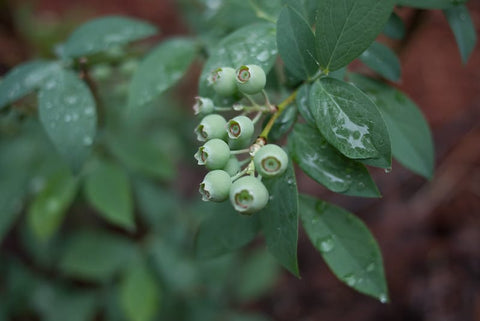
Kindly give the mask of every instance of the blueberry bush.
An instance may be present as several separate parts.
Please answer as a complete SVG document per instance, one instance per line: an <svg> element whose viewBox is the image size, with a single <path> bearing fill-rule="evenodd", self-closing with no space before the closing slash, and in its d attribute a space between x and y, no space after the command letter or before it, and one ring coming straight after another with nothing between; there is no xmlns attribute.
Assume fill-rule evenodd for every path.
<svg viewBox="0 0 480 321"><path fill-rule="evenodd" d="M463 0L300 0L201 1L183 0L177 3L196 34L169 38L152 45L158 28L147 22L124 16L105 16L87 22L75 29L65 41L52 48L56 58L31 60L17 66L4 75L0 83L0 272L0 320L134 320L268 320L267 316L239 311L238 306L261 296L271 288L280 272L277 263L300 278L296 252L300 224L333 273L349 287L386 303L389 299L380 249L365 224L351 212L298 191L295 172L301 171L330 191L354 197L378 198L382 195L368 172L368 166L392 171L392 157L418 175L431 179L434 171L434 149L429 126L416 104L394 86L401 77L401 65L394 51L377 39L400 39L405 37L405 25L394 9L401 6L442 10L455 35L463 62L467 61L476 43L475 30ZM182 108L178 83L199 74L197 98L191 97L193 108ZM347 67L358 59L372 71L368 76L353 72ZM179 192L179 185L197 185L199 194L191 198ZM195 175L194 162L206 168L203 180ZM247 247L262 234L265 241Z"/></svg>

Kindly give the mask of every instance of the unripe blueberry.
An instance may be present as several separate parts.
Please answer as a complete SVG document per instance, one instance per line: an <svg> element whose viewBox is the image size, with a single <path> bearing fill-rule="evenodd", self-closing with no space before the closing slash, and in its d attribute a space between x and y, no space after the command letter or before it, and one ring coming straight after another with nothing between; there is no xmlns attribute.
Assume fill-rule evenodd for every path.
<svg viewBox="0 0 480 321"><path fill-rule="evenodd" d="M255 94L260 92L264 89L266 82L266 76L264 70L260 66L256 65L243 65L236 70L236 80L238 89L242 92L246 94Z"/></svg>
<svg viewBox="0 0 480 321"><path fill-rule="evenodd" d="M213 113L215 107L213 102L210 98L197 96L196 98L195 96L196 101L193 107L194 113L196 115L200 114L207 115Z"/></svg>
<svg viewBox="0 0 480 321"><path fill-rule="evenodd" d="M204 165L211 170L220 169L224 168L227 163L229 159L231 154L229 146L223 140L219 139L214 139L207 141L203 146L202 145L194 156L197 161L198 161L198 165Z"/></svg>
<svg viewBox="0 0 480 321"><path fill-rule="evenodd" d="M231 96L237 92L237 87L235 79L235 74L236 74L234 69L229 67L221 67L213 71L211 76L210 81L216 93L222 96Z"/></svg>
<svg viewBox="0 0 480 321"><path fill-rule="evenodd" d="M240 163L236 157L232 155L223 169L225 171L231 176L233 176L237 174L240 170L241 168Z"/></svg>
<svg viewBox="0 0 480 321"><path fill-rule="evenodd" d="M264 185L259 179L252 176L243 176L233 183L230 189L230 201L235 209L242 214L251 214L264 208L267 204L269 199L269 195L268 191Z"/></svg>
<svg viewBox="0 0 480 321"><path fill-rule="evenodd" d="M254 131L254 125L253 121L249 118L245 116L238 116L228 121L226 128L229 138L233 140L250 141L253 135Z"/></svg>
<svg viewBox="0 0 480 321"><path fill-rule="evenodd" d="M212 114L204 117L194 131L197 135L197 139L200 141L207 141L214 138L225 139L227 135L225 129L226 124L226 120L220 115L216 114Z"/></svg>
<svg viewBox="0 0 480 321"><path fill-rule="evenodd" d="M280 146L273 144L268 144L259 149L255 154L254 158L254 162L255 168L259 174L265 177L270 177L282 174L286 170L288 163L288 156L284 150Z"/></svg>
<svg viewBox="0 0 480 321"><path fill-rule="evenodd" d="M200 184L199 191L201 193L203 201L208 201L221 202L228 199L231 185L232 185L232 180L229 174L222 170L213 170L206 175L203 180Z"/></svg>

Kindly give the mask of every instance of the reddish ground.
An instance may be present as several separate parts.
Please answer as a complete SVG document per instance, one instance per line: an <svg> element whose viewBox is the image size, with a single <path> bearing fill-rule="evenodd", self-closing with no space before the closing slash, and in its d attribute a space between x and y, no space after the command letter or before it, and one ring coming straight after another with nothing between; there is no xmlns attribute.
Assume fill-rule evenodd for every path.
<svg viewBox="0 0 480 321"><path fill-rule="evenodd" d="M364 219L375 235L382 249L392 302L385 305L352 291L335 279L302 232L300 237L299 252L302 281L285 274L270 297L247 308L268 312L276 321L311 321L315 320L338 321L394 320L425 321L480 321L480 70L480 51L477 47L468 64L463 66L452 35L441 11L431 12L418 16L412 11L402 11L401 15L415 27L407 44L395 44L399 50L403 68L401 88L421 106L433 130L436 147L436 176L430 183L412 174L397 164L389 175L377 170L374 174L384 196L382 200L366 200L343 197L329 193L304 176L299 178L301 189L347 207ZM165 35L186 32L186 28L173 11L173 2L156 0L128 1L105 0L101 1L84 1L38 0L37 14L52 14L60 17L68 9L86 6L94 15L124 13L149 20L159 25ZM16 62L28 53L7 34L0 38L0 62ZM480 1L469 1L478 33L480 30Z"/></svg>

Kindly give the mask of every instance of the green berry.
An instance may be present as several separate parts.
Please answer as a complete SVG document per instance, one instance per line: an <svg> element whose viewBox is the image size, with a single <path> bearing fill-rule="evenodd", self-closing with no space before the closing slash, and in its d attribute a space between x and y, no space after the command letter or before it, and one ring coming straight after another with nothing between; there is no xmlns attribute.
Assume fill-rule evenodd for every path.
<svg viewBox="0 0 480 321"><path fill-rule="evenodd" d="M227 132L230 139L235 140L250 141L253 135L254 131L254 125L253 121L249 118L245 116L238 116L230 120L229 120L226 126Z"/></svg>
<svg viewBox="0 0 480 321"><path fill-rule="evenodd" d="M237 92L237 87L235 79L235 74L236 74L234 69L229 67L221 67L213 71L210 80L213 87L216 93L222 96L231 96Z"/></svg>
<svg viewBox="0 0 480 321"><path fill-rule="evenodd" d="M233 176L237 174L240 170L241 168L240 163L236 157L232 155L223 169L225 171L231 176Z"/></svg>
<svg viewBox="0 0 480 321"><path fill-rule="evenodd" d="M254 156L254 162L255 168L259 174L265 177L270 177L282 174L286 170L288 163L288 156L284 150L280 146L273 144L269 144L264 146L257 151Z"/></svg>
<svg viewBox="0 0 480 321"><path fill-rule="evenodd" d="M220 115L216 114L212 114L204 117L194 131L196 133L198 141L207 141L214 138L225 139L227 135L226 130L225 132L226 120Z"/></svg>
<svg viewBox="0 0 480 321"><path fill-rule="evenodd" d="M264 185L259 179L252 176L244 176L233 183L230 189L230 200L235 210L243 214L251 214L264 208L267 204L269 199L269 195L268 191Z"/></svg>
<svg viewBox="0 0 480 321"><path fill-rule="evenodd" d="M205 201L221 202L226 200L229 196L230 188L232 184L232 180L229 174L222 170L213 170L206 175L203 180L200 184L199 191L202 196L202 200Z"/></svg>
<svg viewBox="0 0 480 321"><path fill-rule="evenodd" d="M264 89L266 82L266 76L264 70L260 66L256 65L243 65L236 70L236 80L238 89L242 92L246 94L256 94L260 92Z"/></svg>
<svg viewBox="0 0 480 321"><path fill-rule="evenodd" d="M223 140L215 138L206 142L203 146L202 145L194 156L197 161L198 161L198 165L204 165L211 170L220 169L224 168L227 163L229 159L231 154L229 146Z"/></svg>
<svg viewBox="0 0 480 321"><path fill-rule="evenodd" d="M196 101L193 107L193 108L195 115L201 114L206 115L213 113L214 109L215 109L213 101L209 98L197 96L196 98L195 96Z"/></svg>

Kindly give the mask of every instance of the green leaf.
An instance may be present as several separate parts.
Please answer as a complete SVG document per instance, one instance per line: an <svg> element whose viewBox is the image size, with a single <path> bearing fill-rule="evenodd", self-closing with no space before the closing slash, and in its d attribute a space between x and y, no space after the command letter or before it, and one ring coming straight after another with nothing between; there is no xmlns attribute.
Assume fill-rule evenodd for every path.
<svg viewBox="0 0 480 321"><path fill-rule="evenodd" d="M121 305L128 321L150 321L155 317L160 305L160 290L157 285L157 281L152 272L143 264L137 264L127 270L120 284L120 295Z"/></svg>
<svg viewBox="0 0 480 321"><path fill-rule="evenodd" d="M85 195L88 201L98 212L101 216L111 223L118 226L123 227L129 230L134 230L135 226L133 210L133 205L130 182L126 173L123 169L114 163L100 160L93 170L88 173L85 182Z"/></svg>
<svg viewBox="0 0 480 321"><path fill-rule="evenodd" d="M274 123L268 135L268 142L275 142L281 139L293 126L297 119L297 108L294 104L285 109L282 113Z"/></svg>
<svg viewBox="0 0 480 321"><path fill-rule="evenodd" d="M282 0L283 4L287 5L293 9L302 16L304 20L306 20L311 26L315 21L315 17L317 12L318 4L319 0Z"/></svg>
<svg viewBox="0 0 480 321"><path fill-rule="evenodd" d="M59 64L55 62L51 62L40 60L36 60L21 64L12 69L0 82L0 110L7 105L17 100L33 91L42 85L46 78L57 72L61 68Z"/></svg>
<svg viewBox="0 0 480 321"><path fill-rule="evenodd" d="M139 140L140 135L132 135L132 131L127 131L121 132L119 131L107 136L108 146L111 152L124 164L130 169L137 171L144 174L162 179L174 179L176 176L176 169L173 161L171 155L167 155L153 139L145 137Z"/></svg>
<svg viewBox="0 0 480 321"><path fill-rule="evenodd" d="M315 37L309 24L297 11L286 5L282 10L277 21L277 45L279 53L283 60L287 69L296 77L300 79L306 79L312 77L319 72L319 67L315 57Z"/></svg>
<svg viewBox="0 0 480 321"><path fill-rule="evenodd" d="M39 117L43 127L56 148L74 171L79 171L85 160L89 156L96 131L97 122L95 101L89 89L85 83L78 78L76 74L71 71L58 71L45 82L39 93Z"/></svg>
<svg viewBox="0 0 480 321"><path fill-rule="evenodd" d="M444 9L448 8L468 2L468 0L396 0L396 4L398 5L412 7L416 8L431 9Z"/></svg>
<svg viewBox="0 0 480 321"><path fill-rule="evenodd" d="M108 282L118 272L135 257L136 250L133 244L126 238L103 231L87 230L77 230L67 240L60 262L60 270L66 275L80 279L101 282Z"/></svg>
<svg viewBox="0 0 480 321"><path fill-rule="evenodd" d="M178 247L171 243L156 237L149 243L149 253L151 256L155 267L163 279L166 286L175 292L190 294L198 288L200 278L204 277L192 257L186 257L184 248Z"/></svg>
<svg viewBox="0 0 480 321"><path fill-rule="evenodd" d="M310 94L310 108L316 120L317 127L328 142L349 158L356 159L368 159L369 165L387 168L391 167L391 153L388 133L382 116L373 102L367 95L353 85L327 77L315 82L312 86Z"/></svg>
<svg viewBox="0 0 480 321"><path fill-rule="evenodd" d="M413 171L427 178L432 178L434 169L434 148L431 133L427 122L418 107L407 97L399 91L381 82L358 75L352 75L351 80L369 95L374 100L384 119L388 130L391 142L393 156L403 165Z"/></svg>
<svg viewBox="0 0 480 321"><path fill-rule="evenodd" d="M201 223L196 238L196 253L198 257L204 258L215 257L239 249L254 239L257 235L259 228L258 216L244 216L234 211L229 202L219 204L214 204L210 206L212 213L210 217Z"/></svg>
<svg viewBox="0 0 480 321"><path fill-rule="evenodd" d="M268 179L264 177L263 182L269 191L270 199L266 207L255 215L260 217L261 225L269 252L288 270L299 278L299 272L297 258L298 226L298 193L293 165L290 159L289 165L286 172L280 176Z"/></svg>
<svg viewBox="0 0 480 321"><path fill-rule="evenodd" d="M31 229L40 240L46 240L52 237L58 228L74 198L77 191L77 181L68 170L62 170L49 177L44 188L35 198L28 211L28 221Z"/></svg>
<svg viewBox="0 0 480 321"><path fill-rule="evenodd" d="M298 90L296 97L296 104L299 112L306 122L311 125L313 126L317 125L314 117L310 109L309 99L310 95L311 85L309 84L303 84Z"/></svg>
<svg viewBox="0 0 480 321"><path fill-rule="evenodd" d="M139 107L151 102L157 97L180 80L188 69L195 57L197 52L197 43L191 39L181 38L174 38L163 42L151 51L149 55L141 62L136 71L131 82L129 90L129 108L132 109Z"/></svg>
<svg viewBox="0 0 480 321"><path fill-rule="evenodd" d="M62 45L62 56L70 58L74 58L93 54L101 52L138 40L149 37L157 33L157 28L146 22L135 19L119 16L108 16L89 21L77 28L70 36L66 42Z"/></svg>
<svg viewBox="0 0 480 321"><path fill-rule="evenodd" d="M380 197L379 192L374 182L370 176L365 166L358 162L347 158L330 145L320 133L317 128L314 128L306 124L296 124L293 131L289 137L288 146L293 159L307 175L330 190L336 192L352 196L371 197Z"/></svg>
<svg viewBox="0 0 480 321"><path fill-rule="evenodd" d="M300 208L302 224L309 238L315 247L319 251L333 273L344 283L362 293L375 297L385 304L388 300L388 292L384 272L381 252L374 238L363 222L350 213L341 208L307 196L301 195L300 200Z"/></svg>
<svg viewBox="0 0 480 321"><path fill-rule="evenodd" d="M317 55L321 68L326 71L333 71L341 68L347 65L356 58L369 47L382 30L385 24L393 10L394 0L344 0L340 1L336 0L325 0L319 2L319 6L316 21L316 41Z"/></svg>
<svg viewBox="0 0 480 321"><path fill-rule="evenodd" d="M262 248L260 248L251 253L245 258L235 279L236 283L232 288L234 289L236 298L241 302L246 302L256 300L269 292L274 286L280 274L280 269L275 259L267 252Z"/></svg>
<svg viewBox="0 0 480 321"><path fill-rule="evenodd" d="M50 321L62 321L66 320L73 321L88 321L94 319L99 300L99 297L93 292L81 291L69 291L59 287L55 287L48 283L43 283L35 289L32 300L33 305L37 311L41 316L41 320Z"/></svg>
<svg viewBox="0 0 480 321"><path fill-rule="evenodd" d="M401 65L399 60L395 53L388 47L378 42L374 42L368 49L361 54L360 59L363 63L378 73L385 78L391 81L399 81L401 76Z"/></svg>
<svg viewBox="0 0 480 321"><path fill-rule="evenodd" d="M220 67L228 67L237 68L242 65L247 64L255 64L261 66L267 74L273 66L277 57L276 36L276 32L275 25L270 23L258 23L241 28L221 40L216 47L212 50L209 58L205 64L200 78L199 89L200 96L210 97L214 97L215 93L209 85L209 79L211 72Z"/></svg>
<svg viewBox="0 0 480 321"><path fill-rule="evenodd" d="M402 19L394 12L393 12L387 22L383 30L383 33L387 36L393 39L403 39L405 35L406 31L405 29L405 25Z"/></svg>
<svg viewBox="0 0 480 321"><path fill-rule="evenodd" d="M468 8L464 5L459 5L446 9L443 11L446 17L455 36L457 44L459 48L463 62L466 63L472 53L477 41L476 31L470 16Z"/></svg>

